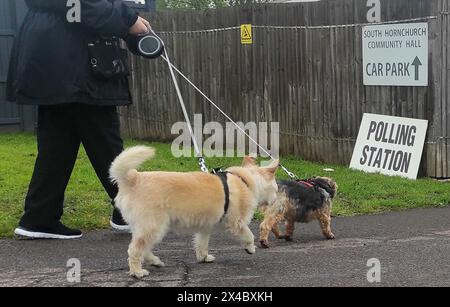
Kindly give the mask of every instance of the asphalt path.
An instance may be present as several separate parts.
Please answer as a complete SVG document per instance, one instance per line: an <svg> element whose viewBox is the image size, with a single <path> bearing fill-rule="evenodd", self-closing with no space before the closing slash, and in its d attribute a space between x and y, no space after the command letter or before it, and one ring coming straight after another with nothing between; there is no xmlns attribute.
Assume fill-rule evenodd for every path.
<svg viewBox="0 0 450 307"><path fill-rule="evenodd" d="M168 235L154 252L167 264L164 268L148 267L151 275L139 281L127 275L127 247L131 236L106 230L87 233L82 239L69 241L24 240L0 239L0 286L186 286L190 287L205 286L243 287L260 286L267 287L290 286L450 286L450 208L405 211L368 216L334 218L332 224L336 239L331 241L323 239L318 224L314 222L304 225L298 225L293 242L277 241L272 237L270 249L257 249L256 255L248 255L230 235L216 231L212 238L211 253L217 257L215 264L196 264L190 236ZM72 262L67 262L71 259L79 261L81 275L78 283ZM258 224L252 223L252 229L257 235ZM380 275L374 273L379 262ZM379 277L379 282L372 282Z"/></svg>

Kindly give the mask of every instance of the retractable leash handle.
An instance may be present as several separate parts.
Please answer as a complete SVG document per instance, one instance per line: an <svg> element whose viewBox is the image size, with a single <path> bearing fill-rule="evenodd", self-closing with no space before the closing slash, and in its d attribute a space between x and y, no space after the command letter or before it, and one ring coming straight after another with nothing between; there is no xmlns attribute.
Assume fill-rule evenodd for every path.
<svg viewBox="0 0 450 307"><path fill-rule="evenodd" d="M165 52L165 47L163 42L160 37L155 34L150 27L148 34L138 35L130 35L126 38L126 42L129 50L136 55L141 56L148 59L155 59L161 56Z"/></svg>

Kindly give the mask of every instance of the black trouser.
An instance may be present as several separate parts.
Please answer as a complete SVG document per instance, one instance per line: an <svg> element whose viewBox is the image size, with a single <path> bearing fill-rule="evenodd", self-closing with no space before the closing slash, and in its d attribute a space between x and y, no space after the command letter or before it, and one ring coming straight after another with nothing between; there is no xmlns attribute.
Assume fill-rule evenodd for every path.
<svg viewBox="0 0 450 307"><path fill-rule="evenodd" d="M37 135L38 153L33 174L25 202L25 212L19 224L24 227L50 227L58 223L63 213L64 194L75 163L80 145L82 143L101 183L112 200L118 193L117 187L109 181L109 167L116 156L123 151L123 142L120 136L120 124L117 112L115 107L92 106L80 104L68 104L70 105L40 106L38 110L38 122Z"/></svg>

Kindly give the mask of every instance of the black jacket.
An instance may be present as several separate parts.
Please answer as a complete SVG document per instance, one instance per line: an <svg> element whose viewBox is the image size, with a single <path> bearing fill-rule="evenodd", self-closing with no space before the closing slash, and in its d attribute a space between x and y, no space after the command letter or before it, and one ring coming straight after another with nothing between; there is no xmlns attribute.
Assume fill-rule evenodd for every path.
<svg viewBox="0 0 450 307"><path fill-rule="evenodd" d="M84 103L96 105L128 105L131 101L128 81L126 77L115 79L102 79L93 75L89 65L88 42L101 36L126 38L129 29L136 21L138 17L137 13L128 7L120 0L80 0L81 6L81 23L68 23L67 14L69 9L67 0L25 0L29 10L13 46L7 83L7 100L16 101L20 104L49 105L71 103Z"/></svg>

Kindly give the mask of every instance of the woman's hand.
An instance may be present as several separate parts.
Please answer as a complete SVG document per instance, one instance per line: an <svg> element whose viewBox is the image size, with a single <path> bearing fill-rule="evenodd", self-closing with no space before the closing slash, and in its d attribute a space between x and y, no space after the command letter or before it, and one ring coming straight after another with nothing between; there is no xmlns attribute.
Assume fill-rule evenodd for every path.
<svg viewBox="0 0 450 307"><path fill-rule="evenodd" d="M134 25L129 29L129 33L132 35L143 35L148 33L151 28L150 23L145 19L141 17L138 17L138 19Z"/></svg>

